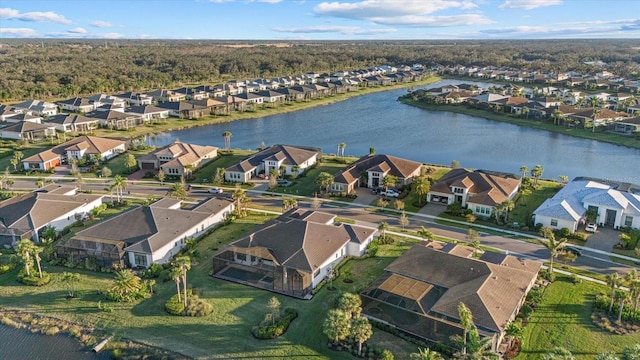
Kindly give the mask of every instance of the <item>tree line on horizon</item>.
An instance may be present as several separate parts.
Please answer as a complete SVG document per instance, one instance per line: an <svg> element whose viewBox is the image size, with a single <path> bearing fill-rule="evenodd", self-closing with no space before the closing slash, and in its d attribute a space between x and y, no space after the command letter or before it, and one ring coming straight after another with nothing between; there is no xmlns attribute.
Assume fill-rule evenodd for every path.
<svg viewBox="0 0 640 360"><path fill-rule="evenodd" d="M459 64L466 65L508 67L542 71L575 71L583 73L597 73L601 68L583 63L589 61L603 61L609 64L606 69L618 75L633 78L639 75L640 54L635 50L633 40L618 39L596 40L526 40L460 41L307 41L270 43L261 41L114 40L42 39L1 39L0 47L0 102L17 101L33 98L43 99L72 97L98 93L113 93L123 91L142 91L163 88L175 88L187 85L214 84L233 79L254 79L303 74L307 72L328 73L344 70L354 70L380 65L421 64L428 67L438 64L450 66Z"/></svg>

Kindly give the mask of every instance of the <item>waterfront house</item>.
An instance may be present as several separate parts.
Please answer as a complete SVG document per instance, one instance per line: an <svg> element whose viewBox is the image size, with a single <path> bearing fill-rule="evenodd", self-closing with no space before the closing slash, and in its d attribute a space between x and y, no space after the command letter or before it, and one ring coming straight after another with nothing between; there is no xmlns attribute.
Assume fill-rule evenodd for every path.
<svg viewBox="0 0 640 360"><path fill-rule="evenodd" d="M363 186L369 188L377 188L382 186L382 181L384 177L389 175L394 176L398 179L397 186L403 186L411 183L415 177L420 175L422 164L417 162L388 155L376 154L364 156L348 166L335 175L331 190L349 193L354 192L357 187Z"/></svg>
<svg viewBox="0 0 640 360"><path fill-rule="evenodd" d="M271 90L262 90L264 91L260 91L256 94L263 97L263 102L266 103L280 103L285 101L286 97L286 95L282 93Z"/></svg>
<svg viewBox="0 0 640 360"><path fill-rule="evenodd" d="M23 121L14 123L8 122L7 125L0 127L0 138L18 140L37 141L44 140L51 137L56 137L55 127L53 125L34 123L36 122Z"/></svg>
<svg viewBox="0 0 640 360"><path fill-rule="evenodd" d="M132 115L139 116L144 122L148 121L160 119L165 119L169 117L169 110L167 109L152 105L139 105L137 106L132 106L125 109L125 113L134 114Z"/></svg>
<svg viewBox="0 0 640 360"><path fill-rule="evenodd" d="M213 257L213 272L215 277L301 298L310 298L311 290L330 275L331 270L347 256L361 256L378 230L344 223L337 225L333 223L335 215L305 210L294 209L284 214L276 220L268 222L248 235L232 243Z"/></svg>
<svg viewBox="0 0 640 360"><path fill-rule="evenodd" d="M142 117L136 114L130 113L126 113L122 111L96 111L85 115L88 117L98 120L100 126L115 129L125 129L137 126L143 123Z"/></svg>
<svg viewBox="0 0 640 360"><path fill-rule="evenodd" d="M152 152L144 156L137 159L138 167L143 170L154 171L163 171L166 175L175 176L187 175L193 172L203 164L217 157L218 148L213 146L205 146L182 143L177 141Z"/></svg>
<svg viewBox="0 0 640 360"><path fill-rule="evenodd" d="M145 94L153 98L153 102L177 102L186 100L186 95L177 93L173 91L164 89L158 89Z"/></svg>
<svg viewBox="0 0 640 360"><path fill-rule="evenodd" d="M491 338L491 350L496 351L505 335L505 327L515 319L537 277L541 264L537 261L521 259L509 255L486 252L478 259L469 257L473 251L466 251L458 245L432 242L426 245L415 245L385 268L383 274L361 293L363 313L368 317L375 319L430 342L442 343L454 347L461 346L451 338L464 332L458 312L459 303L464 303L473 315L473 322L481 338Z"/></svg>
<svg viewBox="0 0 640 360"><path fill-rule="evenodd" d="M614 125L613 131L629 135L640 132L640 117L633 118L622 120L615 122Z"/></svg>
<svg viewBox="0 0 640 360"><path fill-rule="evenodd" d="M120 140L90 136L80 136L64 143L21 160L25 170L36 170L45 171L59 164L64 163L72 159L78 160L84 158L98 159L102 161L108 160L127 150L125 141Z"/></svg>
<svg viewBox="0 0 640 360"><path fill-rule="evenodd" d="M202 117L210 114L210 109L205 106L196 104L192 102L182 101L178 102L165 102L157 104L156 107L167 110L169 115L175 117L191 119Z"/></svg>
<svg viewBox="0 0 640 360"><path fill-rule="evenodd" d="M582 177L578 177L566 185L551 198L546 200L533 212L535 223L555 229L567 228L572 232L578 231L579 226L586 223L587 211L591 209L597 214L594 222L600 226L616 228L640 228L640 185Z"/></svg>
<svg viewBox="0 0 640 360"><path fill-rule="evenodd" d="M282 176L294 174L299 175L307 169L315 164L322 156L322 152L319 148L285 145L273 145L230 167L226 168L225 173L225 181L245 183L250 181L252 177L262 174L270 174L272 170L277 170Z"/></svg>
<svg viewBox="0 0 640 360"><path fill-rule="evenodd" d="M11 245L23 239L30 239L39 243L39 232L46 227L51 227L59 231L81 219L86 218L92 209L102 204L103 195L97 195L77 193L75 187L55 184L49 184L37 190L21 195L0 202L0 245Z"/></svg>
<svg viewBox="0 0 640 360"><path fill-rule="evenodd" d="M185 99L188 100L201 100L205 99L209 97L209 92L201 88L199 89L183 87L181 88L172 90L173 92L177 94L184 95Z"/></svg>
<svg viewBox="0 0 640 360"><path fill-rule="evenodd" d="M430 190L427 195L427 202L441 203L448 205L456 202L472 211L473 214L480 217L487 218L492 214L496 206L507 200L514 198L520 188L521 182L521 178L513 174L480 170L474 171L462 168L458 168L450 171L432 185Z"/></svg>
<svg viewBox="0 0 640 360"><path fill-rule="evenodd" d="M115 265L136 268L146 268L154 263L161 264L169 262L173 256L177 254L184 245L187 239L204 234L208 229L225 220L233 212L233 203L227 199L209 198L190 208L181 208L181 200L165 198L149 206L137 206L79 232L68 240L58 246L57 251L60 256L74 262L82 262L86 259L93 259L101 266L110 268Z"/></svg>

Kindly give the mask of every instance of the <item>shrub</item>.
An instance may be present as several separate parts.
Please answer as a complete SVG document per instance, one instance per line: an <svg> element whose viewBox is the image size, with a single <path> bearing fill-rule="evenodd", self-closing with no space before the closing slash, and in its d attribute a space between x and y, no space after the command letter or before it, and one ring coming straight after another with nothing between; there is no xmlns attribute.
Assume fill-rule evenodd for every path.
<svg viewBox="0 0 640 360"><path fill-rule="evenodd" d="M188 297L187 303L187 307L184 311L185 316L200 317L205 316L211 313L213 309L212 305L205 301L201 299L196 295L192 295Z"/></svg>
<svg viewBox="0 0 640 360"><path fill-rule="evenodd" d="M542 289L539 288L530 290L528 294L527 293L526 301L534 306L536 306L543 300L544 296Z"/></svg>
<svg viewBox="0 0 640 360"><path fill-rule="evenodd" d="M528 305L523 305L520 310L520 317L524 320L528 320L533 312L533 309Z"/></svg>
<svg viewBox="0 0 640 360"><path fill-rule="evenodd" d="M178 300L178 296L179 295L175 294L166 302L165 306L165 310L169 313L173 315L182 315L185 309L184 303L183 302Z"/></svg>
<svg viewBox="0 0 640 360"><path fill-rule="evenodd" d="M561 238L566 238L570 236L571 234L571 233L570 229L564 227L557 231L557 235Z"/></svg>
<svg viewBox="0 0 640 360"><path fill-rule="evenodd" d="M276 338L280 336L285 333L288 328L290 324L298 315L297 309L290 308L285 310L285 313L276 323L265 326L256 326L252 328L252 333L255 338L260 339L271 339Z"/></svg>
<svg viewBox="0 0 640 360"><path fill-rule="evenodd" d="M27 275L23 268L18 275L18 281L25 285L32 286L43 286L48 284L51 280L50 275L46 272L42 271L42 278L39 277L38 272L33 269L31 271L31 275Z"/></svg>
<svg viewBox="0 0 640 360"><path fill-rule="evenodd" d="M7 264L0 264L0 274L2 274L7 272L11 270L13 270L12 269L11 265Z"/></svg>
<svg viewBox="0 0 640 360"><path fill-rule="evenodd" d="M580 284L582 281L583 280L576 275L577 274L573 274L572 273L571 278L572 283L576 284Z"/></svg>
<svg viewBox="0 0 640 360"><path fill-rule="evenodd" d="M583 242L587 240L588 235L586 233L580 232L575 232L570 236L571 238L576 240L583 241Z"/></svg>

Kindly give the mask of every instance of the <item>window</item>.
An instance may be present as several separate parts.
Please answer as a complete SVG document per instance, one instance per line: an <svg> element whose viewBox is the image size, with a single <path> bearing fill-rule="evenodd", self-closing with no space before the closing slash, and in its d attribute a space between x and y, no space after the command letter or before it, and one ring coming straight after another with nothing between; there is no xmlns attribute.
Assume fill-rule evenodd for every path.
<svg viewBox="0 0 640 360"><path fill-rule="evenodd" d="M557 227L558 223L558 220L556 219L551 219L550 224L553 227Z"/></svg>
<svg viewBox="0 0 640 360"><path fill-rule="evenodd" d="M134 256L135 264L139 266L143 266L146 267L147 265L147 259L146 255L140 254L135 254Z"/></svg>
<svg viewBox="0 0 640 360"><path fill-rule="evenodd" d="M458 194L462 194L464 193L464 189L462 188L453 188L454 193Z"/></svg>
<svg viewBox="0 0 640 360"><path fill-rule="evenodd" d="M631 216L627 216L625 217L624 226L627 227L631 227L633 222L633 217Z"/></svg>

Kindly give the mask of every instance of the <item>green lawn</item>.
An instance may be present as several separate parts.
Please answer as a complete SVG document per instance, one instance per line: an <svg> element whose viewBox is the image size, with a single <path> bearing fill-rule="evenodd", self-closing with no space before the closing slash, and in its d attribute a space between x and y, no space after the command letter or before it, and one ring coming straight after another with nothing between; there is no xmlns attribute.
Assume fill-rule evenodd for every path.
<svg viewBox="0 0 640 360"><path fill-rule="evenodd" d="M27 147L16 150L23 153L24 157L25 158L29 157L35 154L45 150L44 144L38 145L34 145L32 144ZM0 158L0 171L5 171L6 167L12 172L14 172L14 168L10 161L13 157L13 152L8 152L9 155ZM19 163L17 169L23 169L23 165ZM14 146L18 144L16 143Z"/></svg>
<svg viewBox="0 0 640 360"><path fill-rule="evenodd" d="M223 154L219 153L217 158L207 163L195 171L193 178L190 182L195 184L202 183L212 183L215 177L218 168L223 168L223 169L240 162L255 152L256 151L244 150L233 150L233 154ZM217 185L222 185L218 183Z"/></svg>
<svg viewBox="0 0 640 360"><path fill-rule="evenodd" d="M593 325L590 318L591 312L591 303L597 293L609 291L606 286L584 281L576 286L566 276L558 276L557 280L546 289L544 300L533 314L529 323L525 328L523 347L521 353L516 359L540 359L543 354L557 346L567 348L578 359L592 359L599 354L609 351L620 352L625 346L640 343L640 334L626 335L616 335L600 329Z"/></svg>
<svg viewBox="0 0 640 360"><path fill-rule="evenodd" d="M315 183L318 176L321 172L327 172L334 175L351 163L359 159L355 157L345 157L344 161L333 156L324 155L322 160L313 168L309 170L302 176L296 178L290 186L276 188L273 192L288 194L294 194L304 196L312 196L318 189Z"/></svg>
<svg viewBox="0 0 640 360"><path fill-rule="evenodd" d="M531 195L524 197L517 195L514 201L516 205L513 211L509 215L510 222L516 222L522 226L527 223L527 219L530 219L534 210L540 206L545 200L554 196L561 188L561 183L553 181L542 180L538 182L538 188L532 191Z"/></svg>

